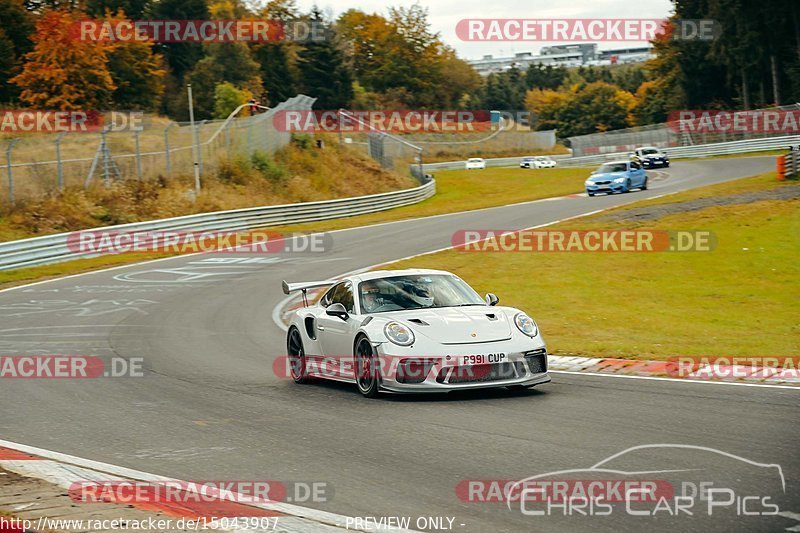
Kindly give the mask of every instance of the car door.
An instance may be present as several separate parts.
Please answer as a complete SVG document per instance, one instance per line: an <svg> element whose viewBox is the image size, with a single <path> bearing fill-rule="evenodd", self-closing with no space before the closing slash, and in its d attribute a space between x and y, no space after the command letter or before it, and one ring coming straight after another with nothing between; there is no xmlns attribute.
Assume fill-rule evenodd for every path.
<svg viewBox="0 0 800 533"><path fill-rule="evenodd" d="M359 326L360 322L355 315L355 304L353 284L348 281L336 285L332 290L331 296L327 303L326 307L335 303L341 303L350 315L347 320L322 313L317 320L317 334L321 344L326 367L335 369L339 377L352 377L352 365L353 345L355 334Z"/></svg>
<svg viewBox="0 0 800 533"><path fill-rule="evenodd" d="M643 185L645 176L646 175L642 165L635 161L632 161L630 167L631 165L632 187L640 187Z"/></svg>

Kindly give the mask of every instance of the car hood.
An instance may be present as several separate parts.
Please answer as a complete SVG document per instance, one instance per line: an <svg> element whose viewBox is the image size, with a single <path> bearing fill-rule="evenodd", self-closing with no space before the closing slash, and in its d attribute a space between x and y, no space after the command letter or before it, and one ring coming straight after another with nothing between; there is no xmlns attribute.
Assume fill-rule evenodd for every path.
<svg viewBox="0 0 800 533"><path fill-rule="evenodd" d="M479 342L488 342L508 339L512 332L511 326L505 312L495 307L487 306L469 306L444 308L412 310L391 313L391 317L401 321L410 327L419 336L423 336L438 343L449 344L467 344Z"/></svg>
<svg viewBox="0 0 800 533"><path fill-rule="evenodd" d="M590 175L587 181L606 180L612 179L620 177L623 177L627 174L624 172L614 172L610 173L603 173Z"/></svg>

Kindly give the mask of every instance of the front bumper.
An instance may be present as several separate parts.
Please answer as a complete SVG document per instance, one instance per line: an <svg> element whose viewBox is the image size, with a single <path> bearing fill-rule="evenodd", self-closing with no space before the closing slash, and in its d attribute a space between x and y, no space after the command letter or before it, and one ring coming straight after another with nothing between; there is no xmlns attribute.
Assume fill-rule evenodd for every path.
<svg viewBox="0 0 800 533"><path fill-rule="evenodd" d="M378 354L382 361L382 369L395 369L387 372L382 372L381 383L381 391L393 393L421 393L444 392L514 386L529 386L549 382L551 377L547 374L547 355L545 347L519 346L520 342L503 341L473 345L451 346L452 350L449 355L419 357L407 354L402 355L385 353L382 349L387 345L378 346ZM464 356L473 354L506 354L502 362L472 365L459 365Z"/></svg>
<svg viewBox="0 0 800 533"><path fill-rule="evenodd" d="M586 185L586 192L595 194L596 193L610 193L621 192L625 190L625 182L619 183L615 183L611 182L613 183L598 185L594 184L590 185Z"/></svg>
<svg viewBox="0 0 800 533"><path fill-rule="evenodd" d="M664 167L668 165L669 161L664 159L664 160L661 159L657 160L644 160L641 165L645 168L651 168Z"/></svg>

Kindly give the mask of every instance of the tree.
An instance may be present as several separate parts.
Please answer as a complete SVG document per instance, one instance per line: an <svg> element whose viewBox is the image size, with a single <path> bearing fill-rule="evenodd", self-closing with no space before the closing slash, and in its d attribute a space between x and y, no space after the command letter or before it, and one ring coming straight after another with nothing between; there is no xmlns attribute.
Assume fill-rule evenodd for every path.
<svg viewBox="0 0 800 533"><path fill-rule="evenodd" d="M132 19L142 19L145 14L151 7L151 0L85 0L84 8L87 14L97 18L102 18L108 13L116 13L123 12Z"/></svg>
<svg viewBox="0 0 800 533"><path fill-rule="evenodd" d="M353 98L352 74L345 64L343 53L340 48L333 29L328 26L324 29L328 38L318 41L311 41L305 44L298 54L298 66L301 76L301 89L306 94L317 98L317 106L322 109L336 109L348 106ZM315 9L312 13L310 20L314 23L324 25L321 13Z"/></svg>
<svg viewBox="0 0 800 533"><path fill-rule="evenodd" d="M204 20L209 19L210 15L206 0L160 0L152 7L152 18L159 20ZM172 72L180 80L204 55L202 44L198 43L162 43L158 46L163 53Z"/></svg>
<svg viewBox="0 0 800 533"><path fill-rule="evenodd" d="M215 87L214 96L214 118L221 119L225 119L240 106L246 103L253 98L253 94L249 91L240 89L227 82L223 82Z"/></svg>
<svg viewBox="0 0 800 533"><path fill-rule="evenodd" d="M153 42L129 41L116 43L108 55L108 65L115 87L112 98L117 106L124 109L155 111L158 107L164 91L163 79L166 73L162 56L153 53Z"/></svg>
<svg viewBox="0 0 800 533"><path fill-rule="evenodd" d="M550 89L555 90L561 85L567 73L566 67L549 65L542 65L543 64L531 64L526 71L525 80L526 89Z"/></svg>
<svg viewBox="0 0 800 533"><path fill-rule="evenodd" d="M18 89L8 81L21 71L21 58L32 49L32 43L30 38L35 29L33 18L26 10L22 0L0 0L0 20L4 21L0 31L0 101L10 101L19 95Z"/></svg>
<svg viewBox="0 0 800 533"><path fill-rule="evenodd" d="M71 30L72 24L78 20L78 14L60 10L46 12L36 21L36 31L32 37L34 49L25 56L25 63L22 72L9 81L22 89L20 99L28 105L41 108L64 110L89 109L106 109L111 102L113 92L116 88L107 66L107 57L111 46L107 43L75 39Z"/></svg>
<svg viewBox="0 0 800 533"><path fill-rule="evenodd" d="M253 59L259 64L259 71L268 100L271 105L275 105L297 94L296 68L290 64L288 46L284 43L276 43L271 42L255 45L252 50Z"/></svg>
<svg viewBox="0 0 800 533"><path fill-rule="evenodd" d="M112 96L113 101L116 106L123 109L156 111L164 91L163 79L166 73L163 57L154 53L154 43L147 41L117 41L109 43L108 64L112 79L116 88ZM119 11L113 17L109 14L105 17L109 20L124 20L126 16L125 12Z"/></svg>
<svg viewBox="0 0 800 533"><path fill-rule="evenodd" d="M253 94L261 94L262 84L259 75L259 65L252 59L249 49L243 42L227 42L225 43L213 43L205 45L209 52L207 56L200 60L186 77L186 81L192 84L195 115L201 119L208 119L212 117L214 112L214 99L215 89L218 84L226 82L242 89L247 89Z"/></svg>

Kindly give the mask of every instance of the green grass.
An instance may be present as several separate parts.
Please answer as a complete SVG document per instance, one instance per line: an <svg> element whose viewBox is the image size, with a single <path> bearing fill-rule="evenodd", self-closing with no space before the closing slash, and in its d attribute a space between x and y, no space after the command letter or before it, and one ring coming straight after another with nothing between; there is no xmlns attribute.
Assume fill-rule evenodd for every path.
<svg viewBox="0 0 800 533"><path fill-rule="evenodd" d="M445 269L457 273L482 293L497 292L503 304L523 308L537 319L553 354L643 359L662 359L678 355L719 355L800 356L800 261L800 201L787 201L762 201L744 205L724 206L671 215L655 221L624 223L597 221L605 213L552 226L548 229L619 229L712 230L719 241L713 252L657 253L478 253L452 250L393 264L392 268L420 267ZM772 184L767 178L760 176L725 185L732 190ZM684 194L707 196L709 188Z"/></svg>
<svg viewBox="0 0 800 533"><path fill-rule="evenodd" d="M437 173L437 194L424 202L383 212L343 219L281 227L280 231L326 231L451 212L503 205L510 203L562 195L580 191L587 172L586 169L557 169L532 170L522 169L488 169L484 171L446 171ZM165 253L138 253L82 259L59 264L5 271L0 271L0 288L29 282L169 256Z"/></svg>
<svg viewBox="0 0 800 533"><path fill-rule="evenodd" d="M453 170L436 172L434 176L437 184L437 194L424 202L387 211L343 219L288 226L287 229L299 231L325 231L440 214L492 207L582 192L585 179L591 170L584 168L527 169L511 168L490 168L482 171Z"/></svg>

